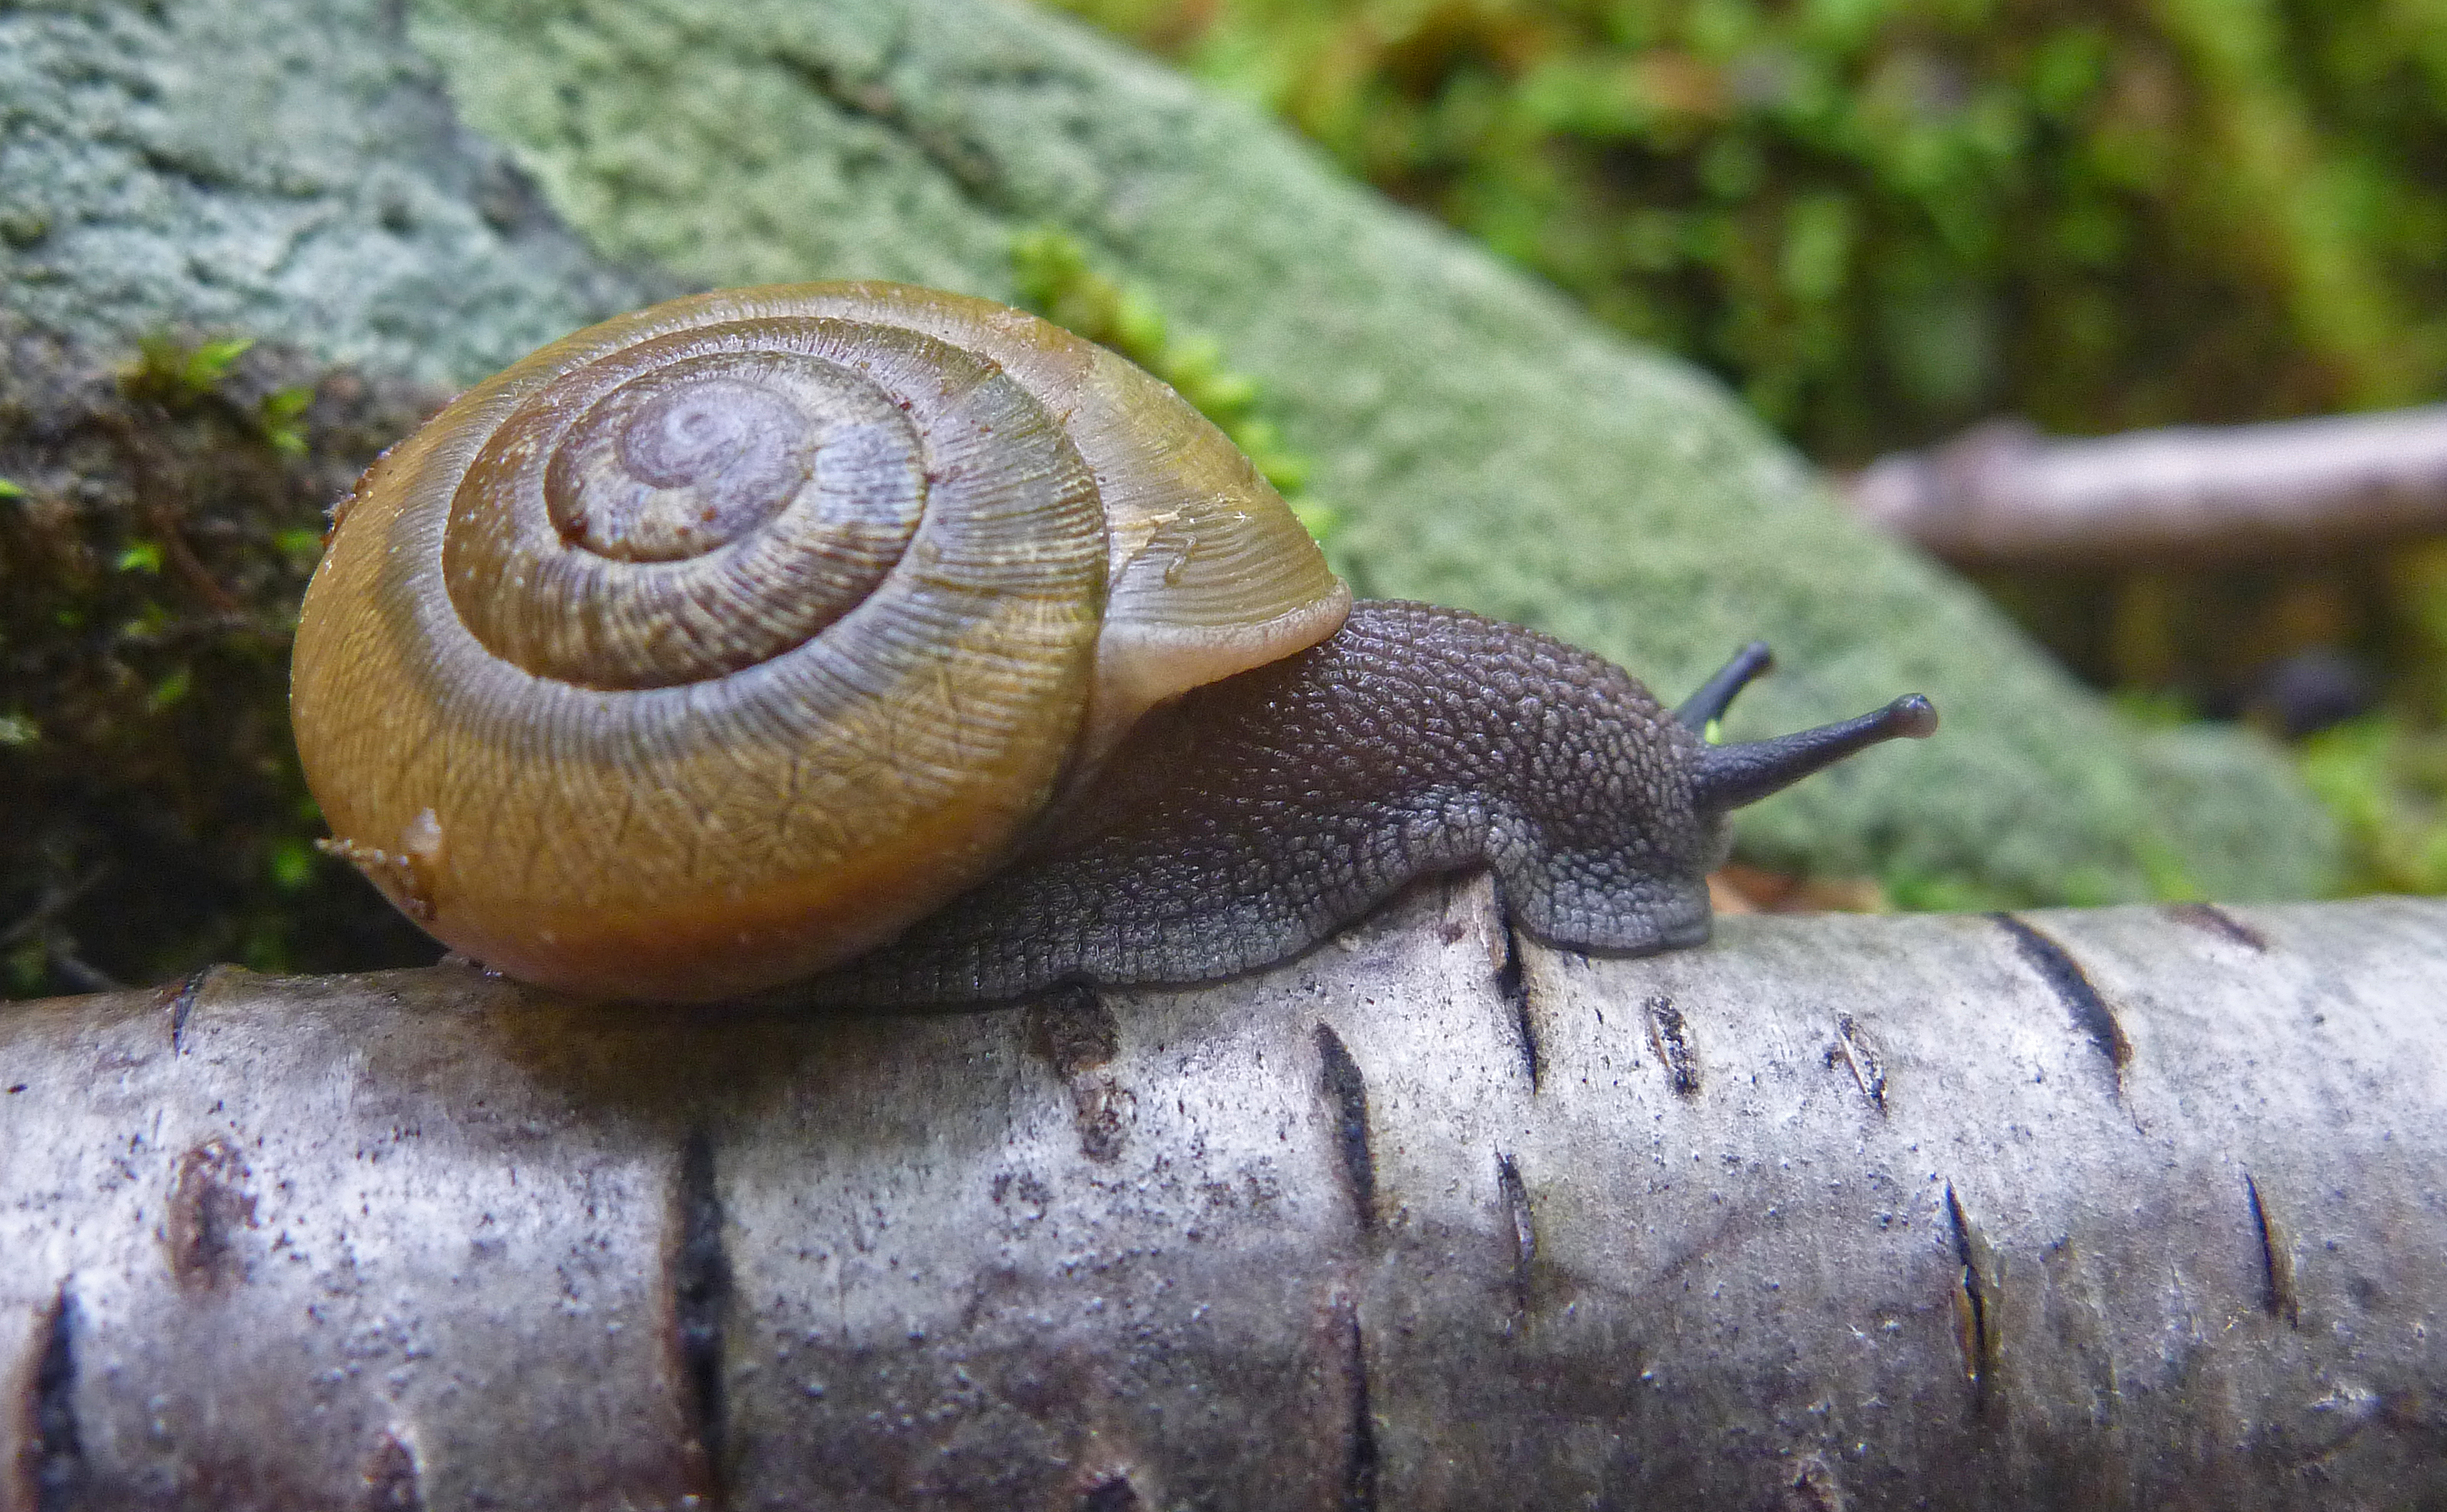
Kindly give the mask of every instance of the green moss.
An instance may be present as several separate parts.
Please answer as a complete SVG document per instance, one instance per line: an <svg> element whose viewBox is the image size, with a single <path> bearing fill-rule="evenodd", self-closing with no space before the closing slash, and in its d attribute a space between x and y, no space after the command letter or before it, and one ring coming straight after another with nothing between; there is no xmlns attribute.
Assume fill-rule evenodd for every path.
<svg viewBox="0 0 2447 1512"><path fill-rule="evenodd" d="M1932 875L1898 868L1887 871L1881 879L1887 901L1900 910L1921 912L1991 912L2022 906L2029 900L2023 895L1961 877Z"/></svg>
<svg viewBox="0 0 2447 1512"><path fill-rule="evenodd" d="M1150 294L1092 267L1086 247L1078 238L1055 227L1039 226L1014 238L1012 256L1015 282L1022 305L1074 333L1117 351L1162 379L1228 436L1284 498L1314 538L1325 542L1341 518L1333 506L1304 491L1315 463L1283 443L1258 380L1225 366L1222 345L1210 336L1174 333Z"/></svg>
<svg viewBox="0 0 2447 1512"><path fill-rule="evenodd" d="M2447 733L2416 731L2400 720L2376 715L2322 732L2305 744L2303 767L2312 786L2343 824L2349 844L2349 890L2360 892L2447 893Z"/></svg>
<svg viewBox="0 0 2447 1512"><path fill-rule="evenodd" d="M345 870L300 863L318 829L292 749L286 717L287 652L298 596L318 553L323 507L435 397L324 369L297 354L233 337L205 343L157 337L126 363L28 333L0 314L0 456L26 484L0 514L0 992L61 992L182 974L207 960L237 958L269 969L323 968L430 958L431 949ZM299 444L283 444L262 422L267 395L301 395L273 406Z"/></svg>
<svg viewBox="0 0 2447 1512"><path fill-rule="evenodd" d="M194 689L195 671L191 665L175 666L156 682L146 695L145 706L148 712L160 715L186 699Z"/></svg>
<svg viewBox="0 0 2447 1512"><path fill-rule="evenodd" d="M293 386L265 395L256 406L257 425L267 444L283 456L301 457L307 453L310 444L301 423L303 415L314 399L313 389L303 386Z"/></svg>
<svg viewBox="0 0 2447 1512"><path fill-rule="evenodd" d="M2136 8L2095 0L2042 6L1751 6L1698 0L1502 0L1400 6L1362 0L1053 0L1274 111L1385 191L1438 215L1575 294L1604 320L1704 363L1819 455L1846 459L1922 441L2000 408L2072 432L2406 402L2447 389L2447 59L2437 25L2388 0L2276 8L2201 1Z"/></svg>
<svg viewBox="0 0 2447 1512"><path fill-rule="evenodd" d="M283 893L294 894L303 891L313 881L318 865L319 854L311 843L304 842L294 835L275 840L268 849L267 868L274 886Z"/></svg>
<svg viewBox="0 0 2447 1512"><path fill-rule="evenodd" d="M174 411L182 411L211 397L237 362L256 344L252 337L226 337L189 343L168 333L154 333L142 339L137 359L121 371L122 390L129 399L155 403Z"/></svg>

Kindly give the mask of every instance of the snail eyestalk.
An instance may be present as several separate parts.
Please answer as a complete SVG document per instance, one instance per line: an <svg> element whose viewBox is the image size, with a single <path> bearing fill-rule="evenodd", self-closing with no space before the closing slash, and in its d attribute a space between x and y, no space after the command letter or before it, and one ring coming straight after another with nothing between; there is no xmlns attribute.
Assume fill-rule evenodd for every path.
<svg viewBox="0 0 2447 1512"><path fill-rule="evenodd" d="M1733 700L1748 684L1774 669L1773 653L1765 641L1753 641L1744 647L1676 709L1676 720L1694 733L1704 733L1709 724L1721 717Z"/></svg>
<svg viewBox="0 0 2447 1512"><path fill-rule="evenodd" d="M1931 735L1938 727L1938 711L1924 695L1914 694L1897 699L1881 709L1849 720L1772 739L1705 747L1692 776L1693 803L1702 812L1722 812L1759 801L1869 746L1899 738L1919 739Z"/></svg>

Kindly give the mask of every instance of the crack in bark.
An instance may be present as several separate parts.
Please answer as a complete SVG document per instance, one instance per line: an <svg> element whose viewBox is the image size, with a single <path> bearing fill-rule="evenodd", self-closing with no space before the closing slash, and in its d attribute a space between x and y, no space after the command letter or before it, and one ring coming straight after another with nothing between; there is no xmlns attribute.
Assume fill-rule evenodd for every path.
<svg viewBox="0 0 2447 1512"><path fill-rule="evenodd" d="M186 977L169 1003L171 1046L174 1055L182 1053L184 1034L192 1012L202 991L219 969L218 964L208 964Z"/></svg>
<svg viewBox="0 0 2447 1512"><path fill-rule="evenodd" d="M2300 1328L2300 1300L2291 1243L2281 1222L2273 1216L2254 1178L2247 1172L2245 1178L2249 1208L2262 1253L2264 1278L2263 1309L2273 1318L2282 1318L2289 1327Z"/></svg>
<svg viewBox="0 0 2447 1512"><path fill-rule="evenodd" d="M1882 1059L1874 1043L1849 1012L1838 1011L1835 1020L1836 1041L1828 1057L1830 1065L1840 1058L1849 1070L1859 1088L1883 1117L1887 1111L1886 1097L1887 1078Z"/></svg>
<svg viewBox="0 0 2447 1512"><path fill-rule="evenodd" d="M1346 1429L1339 1501L1339 1512L1376 1512L1380 1455L1375 1438L1364 1338L1356 1302L1342 1302L1346 1319L1343 1332L1344 1375L1349 1390L1349 1418Z"/></svg>
<svg viewBox="0 0 2447 1512"><path fill-rule="evenodd" d="M1362 1074L1338 1035L1325 1023L1317 1024L1314 1034L1320 1064L1319 1088L1331 1106L1336 1150L1362 1233L1373 1232L1375 1226L1375 1179L1370 1141L1366 1087Z"/></svg>
<svg viewBox="0 0 2447 1512"><path fill-rule="evenodd" d="M33 1375L34 1389L31 1405L32 1430L25 1458L31 1481L31 1503L36 1512L70 1512L82 1503L85 1466L79 1425L75 1412L77 1305L67 1285L62 1285L41 1334L42 1350Z"/></svg>
<svg viewBox="0 0 2447 1512"><path fill-rule="evenodd" d="M1517 1038L1518 1052L1533 1096L1542 1089L1543 1052L1524 973L1519 937L1498 894L1498 919L1506 953L1494 979L1495 991L1509 1009Z"/></svg>
<svg viewBox="0 0 2447 1512"><path fill-rule="evenodd" d="M2011 914L2000 912L1987 916L2012 937L2022 959L2037 973L2070 1013L2076 1025L2110 1063L2112 1076L2120 1093L2123 1070L2133 1054L2130 1041L2113 1011L2076 960L2059 944Z"/></svg>
<svg viewBox="0 0 2447 1512"><path fill-rule="evenodd" d="M724 1333L732 1277L723 1242L723 1213L716 1185L711 1142L702 1128L691 1131L682 1153L676 1196L680 1232L671 1266L672 1299L684 1393L683 1413L702 1452L708 1498L715 1505L722 1504L722 1466L727 1406L724 1386Z"/></svg>
<svg viewBox="0 0 2447 1512"><path fill-rule="evenodd" d="M1652 1046L1664 1068L1673 1091L1682 1097L1696 1096L1700 1087L1699 1068L1685 1017L1669 997L1661 995L1648 998L1643 1005Z"/></svg>
<svg viewBox="0 0 2447 1512"><path fill-rule="evenodd" d="M1498 1150L1496 1158L1498 1186L1508 1221L1511 1245L1511 1278L1517 1314L1525 1321L1530 1310L1532 1275L1538 1249L1529 1196L1513 1156Z"/></svg>
<svg viewBox="0 0 2447 1512"><path fill-rule="evenodd" d="M2194 902L2171 905L2167 910L2168 916L2178 921L2211 934L2259 953L2265 953L2268 948L2267 938L2256 929L2245 923L2212 903Z"/></svg>
<svg viewBox="0 0 2447 1512"><path fill-rule="evenodd" d="M1997 1372L2001 1361L2001 1292L1993 1252L1982 1232L1969 1217L1952 1181L1946 1184L1945 1198L1955 1257L1961 1266L1954 1298L1965 1376L1972 1388L1974 1417L1986 1417L1995 1409L2002 1387Z"/></svg>

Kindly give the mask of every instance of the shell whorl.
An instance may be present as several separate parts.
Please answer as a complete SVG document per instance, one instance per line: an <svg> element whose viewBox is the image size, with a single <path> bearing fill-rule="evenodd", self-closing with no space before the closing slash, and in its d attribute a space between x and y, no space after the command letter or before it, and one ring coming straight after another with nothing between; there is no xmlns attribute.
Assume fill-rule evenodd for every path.
<svg viewBox="0 0 2447 1512"><path fill-rule="evenodd" d="M301 616L292 705L306 772L343 851L451 946L527 979L604 995L683 999L728 995L826 967L883 939L996 866L1065 773L1150 703L1330 634L1348 597L1248 464L1161 385L1053 328L989 304L893 286L831 285L702 295L578 332L472 390L371 470L342 515ZM1254 571L1242 558L1289 546L1291 562Z"/></svg>
<svg viewBox="0 0 2447 1512"><path fill-rule="evenodd" d="M754 328L736 324L658 338L563 375L515 412L484 444L453 495L444 546L444 578L458 616L490 652L525 671L585 687L636 689L696 681L764 662L804 644L868 596L902 557L929 498L926 447L895 395L924 388L928 363L965 402L934 406L926 418L949 433L993 424L971 410L1008 408L1007 396L977 391L990 373L937 343L902 341L882 372L841 361L862 329L804 320ZM1019 444L1035 445L1029 462L1063 472L1053 492L1076 499L1087 480L1074 452L1039 424ZM1073 538L1091 527L1068 520Z"/></svg>

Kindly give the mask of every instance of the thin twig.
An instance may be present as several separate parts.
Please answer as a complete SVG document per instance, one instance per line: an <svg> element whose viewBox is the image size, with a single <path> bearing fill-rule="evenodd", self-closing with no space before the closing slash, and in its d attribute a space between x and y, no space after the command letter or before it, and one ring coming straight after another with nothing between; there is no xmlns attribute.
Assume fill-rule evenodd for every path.
<svg viewBox="0 0 2447 1512"><path fill-rule="evenodd" d="M1963 564L2069 565L2268 559L2447 531L2447 404L2394 411L2247 425L2146 430L2096 439L2049 439L2020 421L1989 422L1930 451L1884 457L1849 482L1848 492L1860 514L1948 560Z"/></svg>

